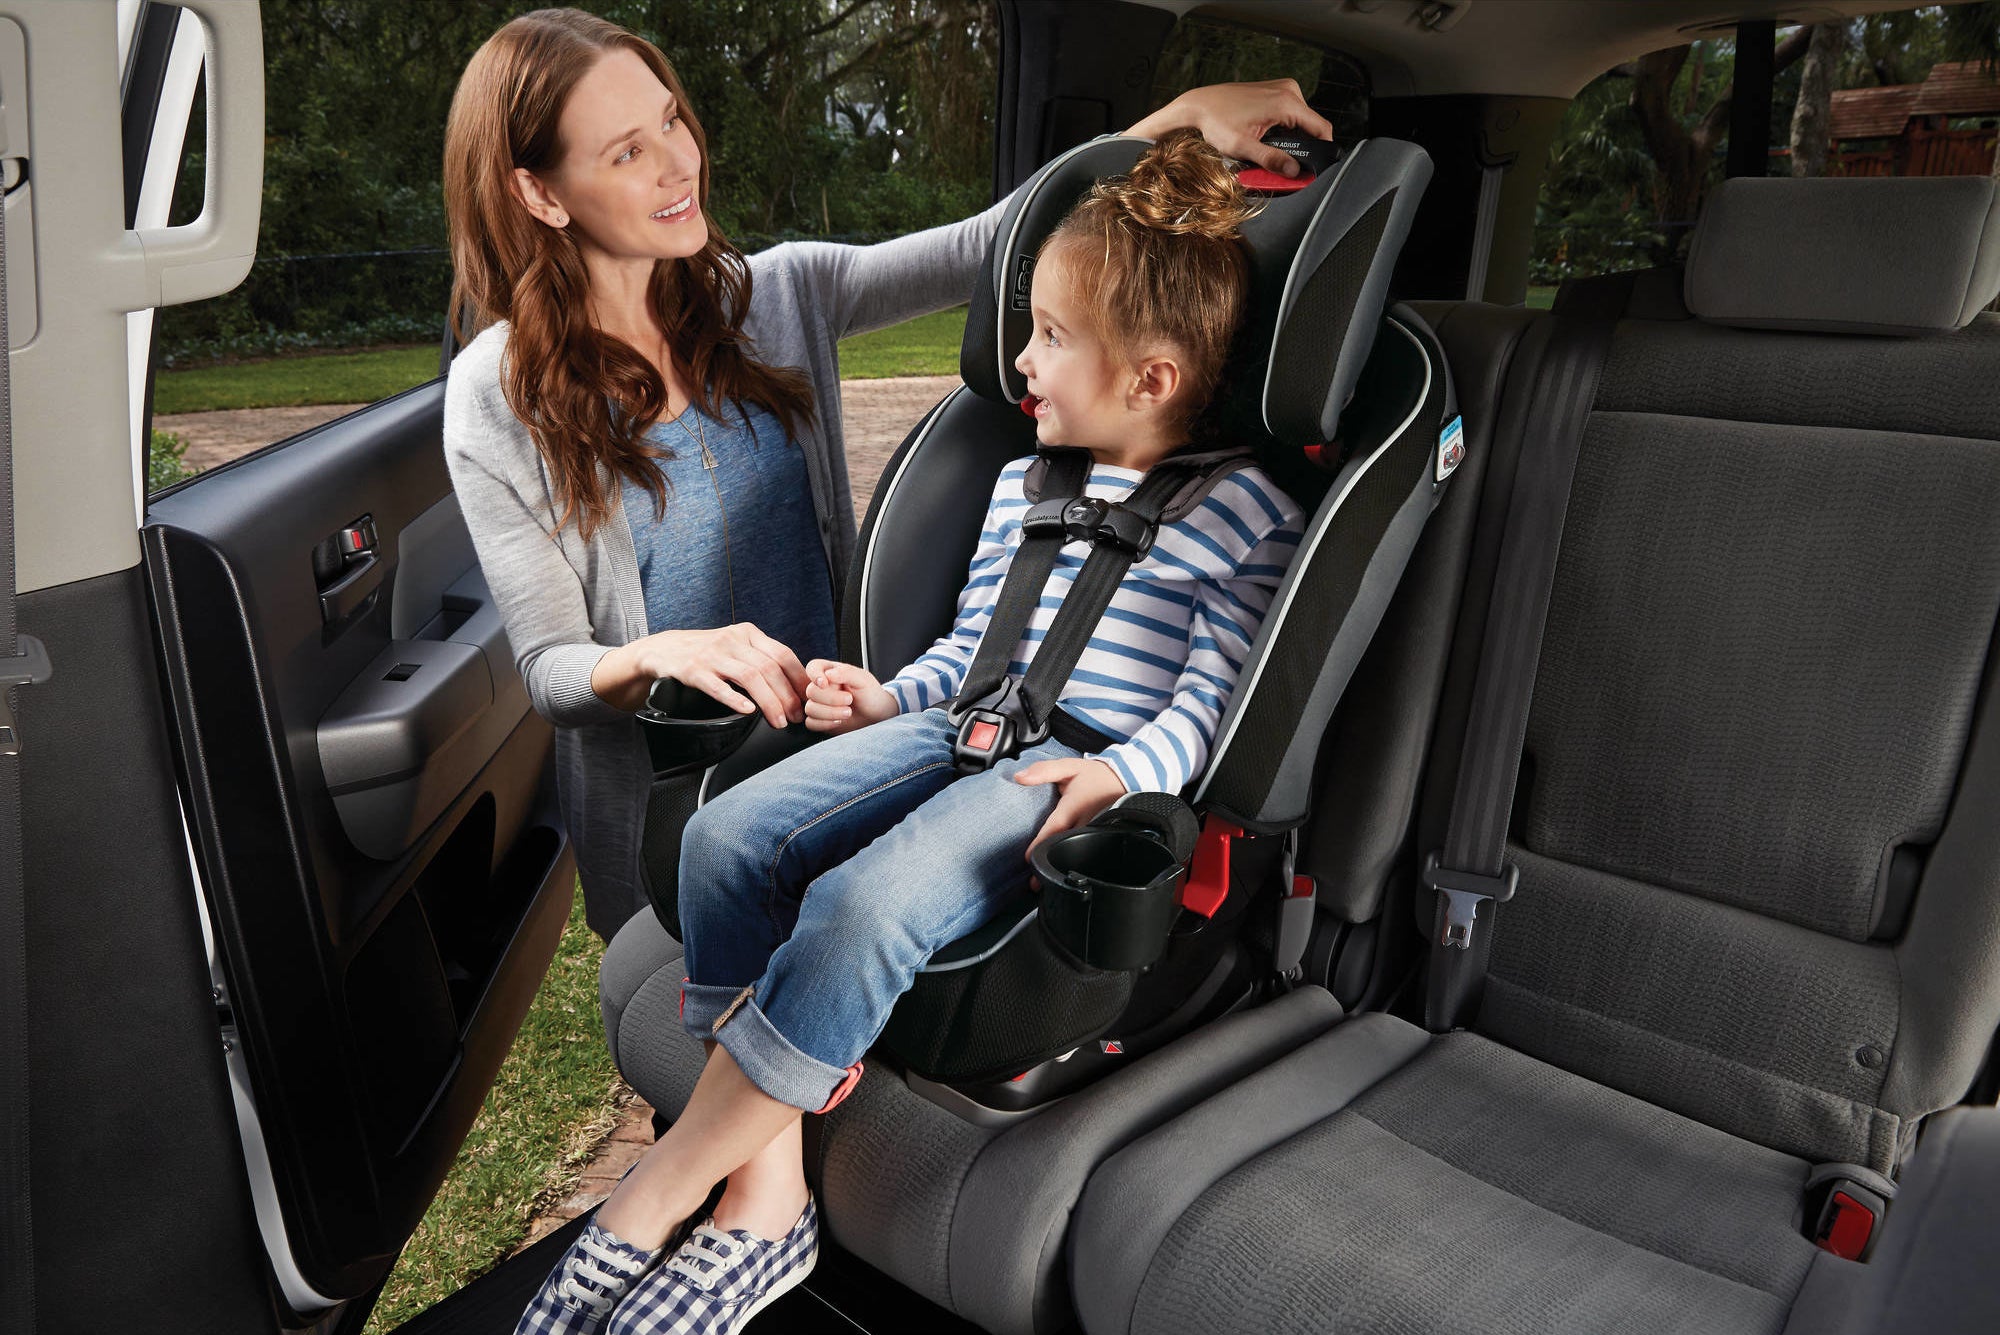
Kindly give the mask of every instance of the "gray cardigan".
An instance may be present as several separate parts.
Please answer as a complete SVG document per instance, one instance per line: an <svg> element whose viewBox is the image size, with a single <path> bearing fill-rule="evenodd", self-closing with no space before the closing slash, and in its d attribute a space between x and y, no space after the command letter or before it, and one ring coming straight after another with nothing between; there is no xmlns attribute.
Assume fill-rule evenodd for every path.
<svg viewBox="0 0 2000 1335"><path fill-rule="evenodd" d="M597 697L589 682L594 666L607 650L645 636L648 629L637 561L617 482L606 477L611 513L586 544L573 524L558 532L549 477L529 432L507 407L500 382L508 326L502 321L481 332L452 362L446 392L442 439L456 495L535 709L557 727L556 760L559 808L577 854L591 926L606 937L647 902L640 849L652 770L635 719ZM966 301L1005 202L971 219L868 247L806 242L783 244L749 258L752 292L745 328L761 361L806 370L811 382L817 418L800 439L837 602L856 539L842 432L837 340Z"/></svg>

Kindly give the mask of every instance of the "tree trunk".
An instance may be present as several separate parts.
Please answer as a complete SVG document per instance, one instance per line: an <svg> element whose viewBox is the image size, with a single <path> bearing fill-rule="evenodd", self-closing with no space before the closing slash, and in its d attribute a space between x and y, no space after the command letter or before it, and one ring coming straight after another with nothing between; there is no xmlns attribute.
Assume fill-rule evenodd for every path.
<svg viewBox="0 0 2000 1335"><path fill-rule="evenodd" d="M1824 174L1830 147L1831 97L1848 41L1847 24L1841 22L1814 25L1802 71L1802 78L1790 129L1791 173L1794 177L1816 177Z"/></svg>

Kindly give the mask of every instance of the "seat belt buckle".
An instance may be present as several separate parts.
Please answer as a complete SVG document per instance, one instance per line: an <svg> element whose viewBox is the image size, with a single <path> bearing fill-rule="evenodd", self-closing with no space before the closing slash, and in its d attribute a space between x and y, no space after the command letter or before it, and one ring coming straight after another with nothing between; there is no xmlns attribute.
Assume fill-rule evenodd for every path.
<svg viewBox="0 0 2000 1335"><path fill-rule="evenodd" d="M51 662L44 643L32 635L17 634L17 653L11 657L0 657L0 757L14 757L20 755L21 743L18 727L8 695L9 688L48 681L52 674Z"/></svg>
<svg viewBox="0 0 2000 1335"><path fill-rule="evenodd" d="M1443 868L1438 851L1427 855L1421 880L1424 887L1444 896L1446 921L1438 943L1447 948L1470 949L1480 904L1484 902L1503 903L1513 898L1518 887L1519 871L1515 864L1505 862L1498 876Z"/></svg>
<svg viewBox="0 0 2000 1335"><path fill-rule="evenodd" d="M948 721L957 726L958 733L951 746L954 769L968 775L982 773L1000 761L1014 757L1025 746L1036 745L1050 735L1047 723L1036 729L1015 714L1019 711L1018 680L1009 676L993 693L976 702L954 703L946 710Z"/></svg>
<svg viewBox="0 0 2000 1335"><path fill-rule="evenodd" d="M1829 1164L1816 1167L1809 1175L1807 1186L1807 1217L1814 1221L1807 1235L1817 1247L1843 1259L1853 1261L1865 1261L1894 1192L1895 1183L1854 1165ZM1816 1215L1811 1207L1818 1202Z"/></svg>

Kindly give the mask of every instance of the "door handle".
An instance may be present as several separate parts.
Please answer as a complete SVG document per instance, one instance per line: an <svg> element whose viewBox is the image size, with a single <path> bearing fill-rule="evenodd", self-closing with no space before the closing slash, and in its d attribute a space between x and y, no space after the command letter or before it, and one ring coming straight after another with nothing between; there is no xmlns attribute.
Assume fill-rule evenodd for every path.
<svg viewBox="0 0 2000 1335"><path fill-rule="evenodd" d="M319 593L323 622L330 625L345 621L373 596L383 579L384 565L373 551L366 551L350 562L341 577Z"/></svg>

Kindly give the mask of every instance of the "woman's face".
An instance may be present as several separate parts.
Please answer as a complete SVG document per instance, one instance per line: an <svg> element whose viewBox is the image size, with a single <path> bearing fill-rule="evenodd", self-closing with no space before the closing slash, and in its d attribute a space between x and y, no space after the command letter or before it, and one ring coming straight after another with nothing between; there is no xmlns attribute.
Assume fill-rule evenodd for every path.
<svg viewBox="0 0 2000 1335"><path fill-rule="evenodd" d="M545 222L570 228L583 246L616 261L692 257L707 243L707 225L698 194L701 155L672 93L637 54L621 47L606 53L574 87L557 126L564 154L558 171L543 183L543 196L555 208L534 210ZM524 198L535 207L533 178L522 181Z"/></svg>

